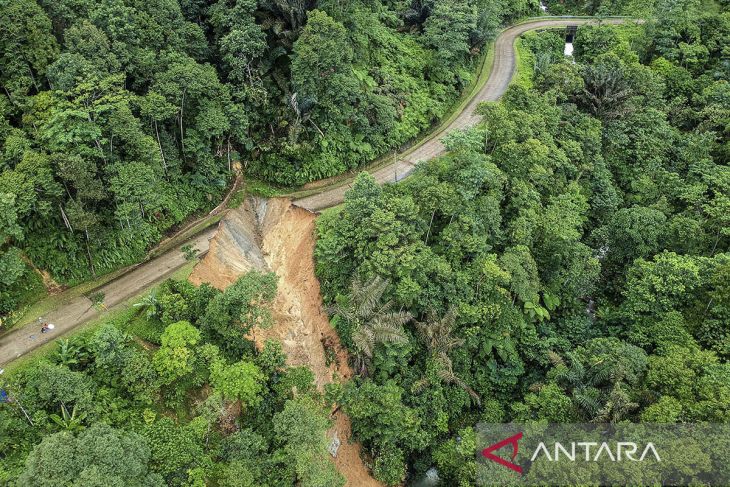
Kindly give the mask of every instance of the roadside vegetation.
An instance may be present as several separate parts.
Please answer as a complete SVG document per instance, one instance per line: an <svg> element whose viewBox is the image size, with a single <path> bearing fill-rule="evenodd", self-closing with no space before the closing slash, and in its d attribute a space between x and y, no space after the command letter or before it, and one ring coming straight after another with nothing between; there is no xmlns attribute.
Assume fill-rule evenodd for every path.
<svg viewBox="0 0 730 487"><path fill-rule="evenodd" d="M276 291L276 278L271 274L248 273L222 293L205 284L197 288L186 281L170 280L109 321L86 332L56 341L54 347L0 377L2 387L13 401L0 404L0 483L14 482L23 486L73 485L220 486L299 485L321 487L343 485L343 480L328 457L325 431L329 428L328 409L315 387L313 373L305 367L286 367L280 344L270 341L258 352L251 341L243 338L254 325L266 327L271 321L269 306Z"/></svg>
<svg viewBox="0 0 730 487"><path fill-rule="evenodd" d="M521 63L531 60L530 79L519 76L500 102L481 105L482 124L445 138L447 156L420 164L410 179L380 188L368 174L359 175L343 205L322 215L318 222L317 269L325 299L335 304L333 321L361 373L336 393L356 436L374 458L374 476L390 485L416 481L434 466L445 485L473 485L477 471L474 425L479 422L730 422L730 186L729 81L726 46L730 45L730 15L726 7L709 14L692 1L658 5L656 17L637 27L580 27L575 40L575 61L564 58L562 32L529 33L521 42ZM678 464L673 474L678 485L699 481ZM395 317L355 313L366 302L369 309L399 311ZM721 461L709 453L702 461Z"/></svg>
<svg viewBox="0 0 730 487"><path fill-rule="evenodd" d="M59 285L75 285L141 260L147 250L190 215L214 208L232 181L232 169L239 161L248 175L287 188L343 173L408 142L446 113L472 79L482 48L504 22L538 11L530 2L361 0L351 1L228 0L185 2L0 0L0 86L0 214L0 317L43 293L33 267L47 271ZM259 193L270 195L277 191L261 183Z"/></svg>

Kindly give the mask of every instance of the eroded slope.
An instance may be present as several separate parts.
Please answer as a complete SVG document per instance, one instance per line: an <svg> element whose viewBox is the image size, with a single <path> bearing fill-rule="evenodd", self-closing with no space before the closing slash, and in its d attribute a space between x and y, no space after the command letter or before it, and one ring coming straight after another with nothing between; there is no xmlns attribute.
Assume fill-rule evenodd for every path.
<svg viewBox="0 0 730 487"><path fill-rule="evenodd" d="M347 363L347 356L341 346L337 335L330 325L321 299L319 283L314 273L315 215L307 210L293 206L288 199L275 199L249 198L240 208L231 211L220 223L215 237L211 240L209 252L196 267L189 280L197 285L207 281L221 290L232 284L239 276L251 270L272 271L279 277L277 295L273 304L274 325L268 329L255 329L251 335L259 347L268 337L281 341L289 365L306 365L313 371L318 389L338 378L349 378L352 374ZM337 436L341 443L334 463L346 478L348 486L381 485L370 476L360 457L360 445L350 442L351 432L349 420L342 412L338 412L329 434L330 438ZM328 364L324 344L328 342L338 355L336 363Z"/></svg>

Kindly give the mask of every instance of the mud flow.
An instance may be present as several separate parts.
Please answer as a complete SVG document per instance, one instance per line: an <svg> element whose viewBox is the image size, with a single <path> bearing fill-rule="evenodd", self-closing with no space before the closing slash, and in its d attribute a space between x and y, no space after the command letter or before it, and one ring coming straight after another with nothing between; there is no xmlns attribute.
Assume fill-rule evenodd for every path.
<svg viewBox="0 0 730 487"><path fill-rule="evenodd" d="M276 273L278 280L277 294L272 307L274 325L268 329L254 329L251 335L258 347L262 347L266 339L274 339L281 342L289 364L295 366L305 365L313 371L317 386L321 391L326 383L349 378L352 374L347 362L347 355L330 323L320 295L320 287L314 271L315 214L302 208L293 206L287 198L269 199L250 197L237 209L230 211L220 223L206 256L194 269L189 281L197 285L206 282L223 290L244 273L253 270ZM328 437L335 444L340 443L334 461L341 473L346 477L348 486L382 485L374 480L360 458L360 444L350 442L351 432L349 418L338 410Z"/></svg>

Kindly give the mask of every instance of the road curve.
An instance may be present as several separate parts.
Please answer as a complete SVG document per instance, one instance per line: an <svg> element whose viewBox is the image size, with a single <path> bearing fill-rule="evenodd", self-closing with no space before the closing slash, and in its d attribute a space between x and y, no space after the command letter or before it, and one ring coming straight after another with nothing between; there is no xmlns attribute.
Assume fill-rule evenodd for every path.
<svg viewBox="0 0 730 487"><path fill-rule="evenodd" d="M444 153L440 138L448 132L472 126L478 122L478 116L474 113L480 102L498 100L507 89L515 71L516 61L514 43L517 37L530 30L561 27L596 22L592 19L566 19L536 20L517 25L502 31L495 41L495 54L490 76L486 84L476 93L463 110L449 125L405 153L393 163L388 164L372 172L377 181L381 183L401 180L411 173L418 162L436 157ZM44 316L44 320L57 326L52 333L40 334L40 326L36 323L31 323L0 336L0 366L7 363L100 315L100 313L84 295L70 300ZM105 294L105 307L110 308L121 304L169 276L175 271L185 265L186 261L180 249L176 248L160 256L138 266L98 289ZM335 187L324 187L319 194L295 200L294 204L313 211L324 209L341 203L352 178ZM208 251L209 241L218 228L214 226L187 241L200 252ZM622 23L622 19L611 19L603 22Z"/></svg>
<svg viewBox="0 0 730 487"><path fill-rule="evenodd" d="M379 183L398 181L408 176L419 162L443 155L445 151L440 139L449 132L470 127L476 124L479 120L476 110L479 104L486 101L496 101L505 93L513 77L516 67L516 54L514 44L516 39L527 31L550 28L556 28L600 22L618 24L626 21L622 19L608 19L604 20L567 18L566 19L538 19L513 26L502 31L496 39L494 45L495 53L489 79L467 104L465 108L450 124L408 151L394 161L375 170L371 173ZM334 187L325 188L317 194L294 200L294 204L312 211L317 211L334 206L343 202L344 196L354 178L350 178Z"/></svg>

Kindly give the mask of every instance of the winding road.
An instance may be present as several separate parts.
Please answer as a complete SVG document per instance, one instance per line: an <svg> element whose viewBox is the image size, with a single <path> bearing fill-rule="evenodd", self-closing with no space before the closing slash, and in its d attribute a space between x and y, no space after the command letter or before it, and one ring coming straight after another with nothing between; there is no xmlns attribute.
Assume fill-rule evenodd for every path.
<svg viewBox="0 0 730 487"><path fill-rule="evenodd" d="M379 183L399 181L408 176L419 162L431 159L444 154L445 150L440 140L443 136L452 131L470 127L480 121L476 111L479 104L486 101L497 101L507 90L515 72L516 66L516 53L514 44L517 38L526 32L533 30L581 25L599 22L617 24L627 20L617 18L601 20L586 18L551 18L528 21L505 29L496 37L494 59L488 80L467 104L463 111L449 124L439 130L434 134L402 154L395 161L378 168L371 173ZM343 203L345 194L355 177L321 189L317 194L294 200L294 204L312 211L318 211Z"/></svg>
<svg viewBox="0 0 730 487"><path fill-rule="evenodd" d="M461 113L450 123L426 139L400 155L394 161L371 172L379 183L398 181L408 176L419 162L442 155L445 151L440 139L449 132L473 126L478 122L477 107L481 102L498 100L508 88L516 68L515 40L522 34L532 30L563 27L598 22L597 20L585 18L551 18L528 21L503 30L494 42L495 55L488 81L470 99ZM39 324L34 322L13 330L0 336L0 365L5 364L97 317L101 313L84 295L72 299L44 316L44 321L55 324L56 328L51 333L41 334ZM97 290L105 294L104 304L107 309L120 305L166 278L186 264L183 254L177 248L136 267ZM293 200L294 204L312 211L317 211L343 203L345 193L354 177L334 185L321 187L315 195ZM216 233L216 227L211 227L187 242L201 252L208 251L209 241ZM609 19L602 22L623 23L624 19Z"/></svg>

